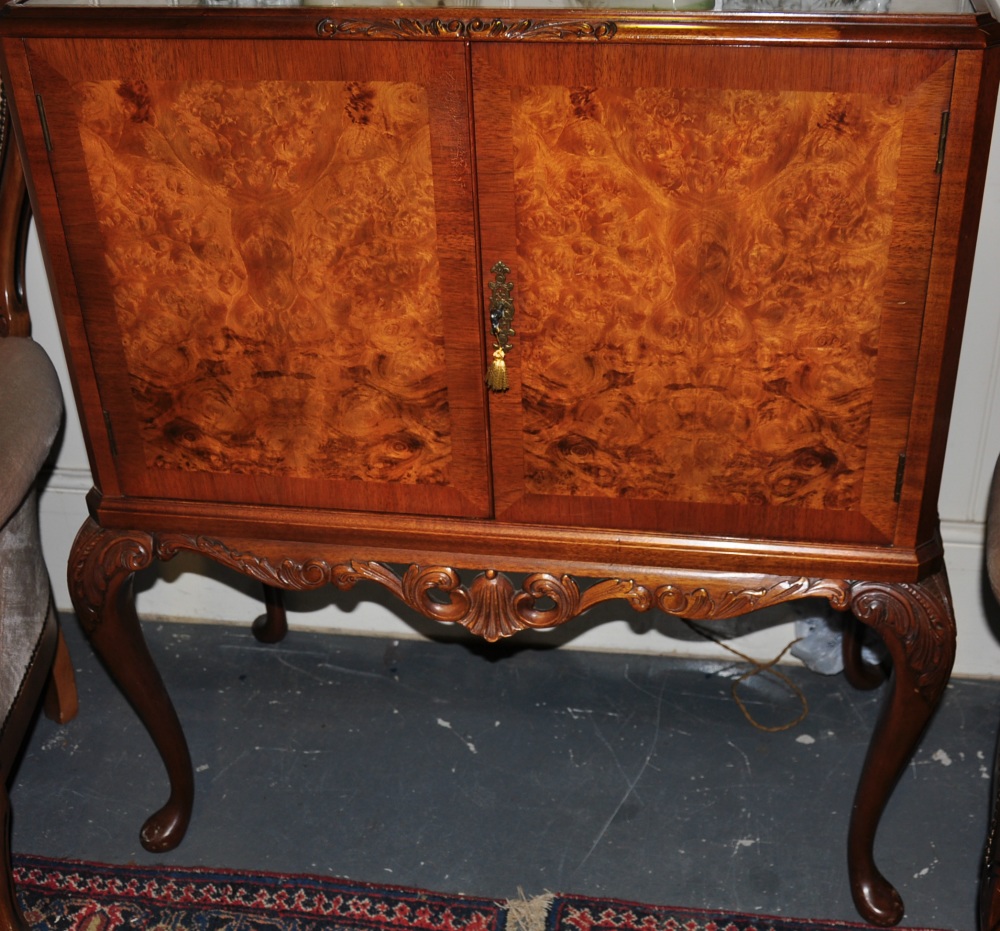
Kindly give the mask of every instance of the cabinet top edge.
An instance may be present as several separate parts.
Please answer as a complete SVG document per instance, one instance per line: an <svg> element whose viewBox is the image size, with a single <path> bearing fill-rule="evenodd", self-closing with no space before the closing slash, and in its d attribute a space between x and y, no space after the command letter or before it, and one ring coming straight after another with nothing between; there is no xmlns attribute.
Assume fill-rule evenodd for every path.
<svg viewBox="0 0 1000 931"><path fill-rule="evenodd" d="M518 40L660 41L736 43L901 45L924 47L981 48L1000 44L1000 25L994 0L609 0L508 0L512 6L463 7L460 0L443 0L448 6L381 6L387 0L353 0L352 5L337 5L335 0L12 0L0 8L0 35L21 38L72 38L125 37L197 39L201 38L390 39L491 41Z"/></svg>
<svg viewBox="0 0 1000 931"><path fill-rule="evenodd" d="M315 12L327 11L341 13L364 11L374 13L473 17L511 16L524 12L543 14L566 13L605 13L618 15L699 16L715 19L748 14L775 17L807 18L822 16L836 19L863 16L882 21L919 17L967 17L990 11L993 4L1000 15L1000 4L993 0L496 0L348 0L0 0L5 13L29 11L38 14L44 11L74 9L74 16L95 15L99 10L110 8L119 12L142 11L143 15L163 14L177 15L179 11L259 13L264 10L285 12L302 8Z"/></svg>

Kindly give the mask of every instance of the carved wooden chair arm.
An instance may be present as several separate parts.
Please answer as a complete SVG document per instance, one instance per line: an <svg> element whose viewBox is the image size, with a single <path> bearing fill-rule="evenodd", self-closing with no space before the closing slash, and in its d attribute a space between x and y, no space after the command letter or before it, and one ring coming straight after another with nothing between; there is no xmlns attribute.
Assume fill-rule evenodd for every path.
<svg viewBox="0 0 1000 931"><path fill-rule="evenodd" d="M13 138L9 111L3 89L0 84L0 337L13 336L29 336L30 322L25 294L25 254L28 228L31 214L24 175L18 150Z"/></svg>

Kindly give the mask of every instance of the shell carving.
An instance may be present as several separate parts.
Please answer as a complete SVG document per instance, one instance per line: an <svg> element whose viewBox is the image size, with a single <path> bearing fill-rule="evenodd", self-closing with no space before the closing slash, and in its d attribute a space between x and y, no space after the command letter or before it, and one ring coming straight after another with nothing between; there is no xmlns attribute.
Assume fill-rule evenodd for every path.
<svg viewBox="0 0 1000 931"><path fill-rule="evenodd" d="M471 600L468 611L460 621L466 628L490 642L509 636L527 626L518 615L514 607L515 593L514 586L506 576L490 570L477 576L473 582L470 591Z"/></svg>

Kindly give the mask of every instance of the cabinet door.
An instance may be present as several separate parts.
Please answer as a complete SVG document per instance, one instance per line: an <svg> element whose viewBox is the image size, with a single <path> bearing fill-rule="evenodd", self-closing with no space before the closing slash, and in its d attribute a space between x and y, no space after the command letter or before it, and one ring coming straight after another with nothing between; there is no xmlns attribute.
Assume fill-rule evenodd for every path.
<svg viewBox="0 0 1000 931"><path fill-rule="evenodd" d="M500 259L509 266L515 310L508 392L490 395L496 513L500 519L703 534L840 542L890 542L895 531L898 464L906 446L940 175L936 169L942 113L949 105L954 56L944 51L588 44L476 45L473 64L484 269Z"/></svg>
<svg viewBox="0 0 1000 931"><path fill-rule="evenodd" d="M130 495L228 502L373 509L423 514L486 515L490 510L485 430L465 57L459 45L301 41L71 40L27 42L33 84L46 116L51 161L73 272L122 487Z"/></svg>

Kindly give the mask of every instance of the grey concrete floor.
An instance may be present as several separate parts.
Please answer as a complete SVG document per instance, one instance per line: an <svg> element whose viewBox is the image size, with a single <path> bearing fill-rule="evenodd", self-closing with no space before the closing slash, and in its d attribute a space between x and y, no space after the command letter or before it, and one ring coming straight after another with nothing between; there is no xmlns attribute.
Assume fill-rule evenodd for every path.
<svg viewBox="0 0 1000 931"><path fill-rule="evenodd" d="M79 680L81 712L67 727L40 718L12 787L14 851L119 863L162 863L323 874L501 898L552 890L646 902L855 921L845 864L846 819L882 692L856 692L841 678L789 670L808 698L809 716L792 730L768 734L749 725L730 695L731 680L746 670L740 665L645 656L354 637L294 631L278 646L259 645L246 627L145 623L146 635L186 730L196 770L196 804L190 832L177 851L151 856L138 845L139 824L167 795L159 758L134 715L109 681L70 619L65 625ZM1000 682L956 680L889 805L876 848L880 866L908 903L904 925L973 931L976 878L988 817L991 760L1000 713ZM764 721L788 720L799 712L787 690L758 676L745 687L750 707Z"/></svg>

